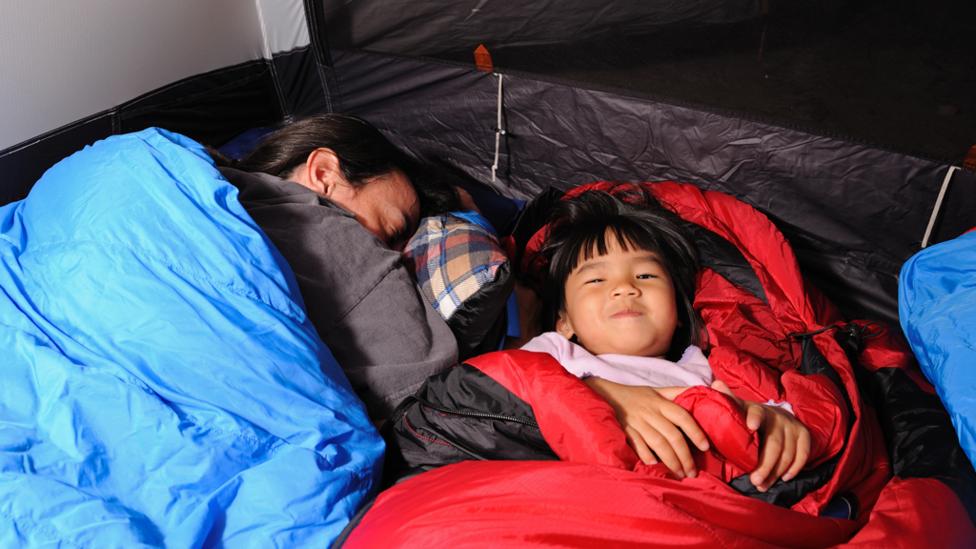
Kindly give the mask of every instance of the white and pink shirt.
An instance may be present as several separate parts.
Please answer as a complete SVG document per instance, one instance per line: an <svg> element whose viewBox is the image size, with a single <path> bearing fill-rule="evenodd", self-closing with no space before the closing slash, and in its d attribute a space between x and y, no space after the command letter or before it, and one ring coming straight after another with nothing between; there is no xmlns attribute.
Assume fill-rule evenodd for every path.
<svg viewBox="0 0 976 549"><path fill-rule="evenodd" d="M552 356L569 372L580 378L593 376L626 385L657 387L673 387L710 386L713 381L712 370L701 349L693 345L688 347L676 363L662 358L612 354L594 355L581 346L571 342L556 332L546 332L534 338L523 346L522 350L547 353Z"/></svg>
<svg viewBox="0 0 976 549"><path fill-rule="evenodd" d="M672 387L712 386L714 379L711 368L701 349L693 345L687 347L678 361L674 362L661 358L614 354L594 355L581 346L570 341L556 332L546 332L534 338L520 348L523 350L546 353L553 357L569 372L581 379L593 376L625 385L657 388ZM766 404L782 408L793 414L793 409L789 403L770 400Z"/></svg>

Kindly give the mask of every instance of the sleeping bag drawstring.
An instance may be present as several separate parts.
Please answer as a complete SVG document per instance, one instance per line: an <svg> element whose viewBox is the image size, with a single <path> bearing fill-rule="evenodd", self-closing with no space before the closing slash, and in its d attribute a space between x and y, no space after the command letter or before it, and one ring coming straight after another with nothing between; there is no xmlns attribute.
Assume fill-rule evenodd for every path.
<svg viewBox="0 0 976 549"><path fill-rule="evenodd" d="M802 342L816 335L836 329L834 336L848 354L849 358L855 357L864 349L864 341L876 338L882 335L883 329L879 323L872 321L861 321L859 322L833 323L816 330L805 332L792 332L787 335L788 339L796 339Z"/></svg>
<svg viewBox="0 0 976 549"><path fill-rule="evenodd" d="M497 103L495 138L495 148L491 179L493 183L496 181L496 174L499 164L501 137L506 133L502 125L502 105L503 83L503 74L499 73L494 73L498 80Z"/></svg>
<svg viewBox="0 0 976 549"><path fill-rule="evenodd" d="M929 220L927 227L922 240L921 247L923 249L927 247L935 222L941 209L944 197L950 181L954 172L960 168L956 166L950 166L948 169Z"/></svg>
<svg viewBox="0 0 976 549"><path fill-rule="evenodd" d="M871 339L881 335L881 328L880 324L874 321L862 321L858 322L833 323L818 329L806 332L792 332L786 335L790 339L798 339L810 337L831 330L838 330L859 338L866 339Z"/></svg>

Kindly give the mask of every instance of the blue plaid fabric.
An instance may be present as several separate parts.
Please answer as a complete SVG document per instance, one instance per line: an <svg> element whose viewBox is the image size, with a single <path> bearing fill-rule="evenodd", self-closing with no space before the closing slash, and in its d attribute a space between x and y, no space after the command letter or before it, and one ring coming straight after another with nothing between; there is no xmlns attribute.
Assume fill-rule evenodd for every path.
<svg viewBox="0 0 976 549"><path fill-rule="evenodd" d="M464 302L495 281L499 268L508 261L496 237L486 228L450 215L424 218L416 233L408 243L404 253L405 259L415 272L418 286L424 296L445 320L449 319Z"/></svg>

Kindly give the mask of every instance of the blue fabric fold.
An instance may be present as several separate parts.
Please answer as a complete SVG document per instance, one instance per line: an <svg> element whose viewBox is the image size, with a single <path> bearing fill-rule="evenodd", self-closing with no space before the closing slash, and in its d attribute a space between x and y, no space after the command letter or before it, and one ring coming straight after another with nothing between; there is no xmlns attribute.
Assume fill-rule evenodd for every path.
<svg viewBox="0 0 976 549"><path fill-rule="evenodd" d="M976 464L976 354L976 230L956 238L925 249L917 253L902 266L899 279L899 319L903 330L924 374L934 385L951 418L963 449L972 463Z"/></svg>
<svg viewBox="0 0 976 549"><path fill-rule="evenodd" d="M327 546L376 486L384 446L340 369L306 317L296 281L284 260L236 200L237 190L223 179L200 144L165 130L149 129L103 140L57 163L38 181L27 198L0 208L0 493L0 547L29 546L60 542L70 546Z"/></svg>

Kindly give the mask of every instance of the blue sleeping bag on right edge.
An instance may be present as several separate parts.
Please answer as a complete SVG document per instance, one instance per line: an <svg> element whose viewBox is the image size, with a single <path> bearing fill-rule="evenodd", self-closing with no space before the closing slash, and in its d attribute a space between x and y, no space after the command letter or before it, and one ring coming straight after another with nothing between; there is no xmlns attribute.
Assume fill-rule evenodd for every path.
<svg viewBox="0 0 976 549"><path fill-rule="evenodd" d="M899 316L901 325L925 375L932 382L951 417L962 447L972 463L976 464L976 229L955 239L922 250L907 261L901 270L899 284Z"/></svg>

